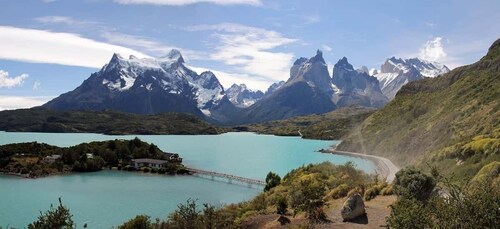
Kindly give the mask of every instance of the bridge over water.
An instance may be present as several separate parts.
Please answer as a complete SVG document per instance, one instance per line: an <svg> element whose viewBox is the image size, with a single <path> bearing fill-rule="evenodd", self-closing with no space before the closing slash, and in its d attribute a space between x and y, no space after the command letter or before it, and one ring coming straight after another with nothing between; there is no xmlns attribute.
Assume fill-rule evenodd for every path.
<svg viewBox="0 0 500 229"><path fill-rule="evenodd" d="M265 186L266 184L265 182L260 180L242 177L234 175L216 172L203 170L191 168L186 168L188 171L194 174L199 175L213 177L211 178L217 177L227 179L229 180L229 182L235 181L248 184L250 185L254 185Z"/></svg>

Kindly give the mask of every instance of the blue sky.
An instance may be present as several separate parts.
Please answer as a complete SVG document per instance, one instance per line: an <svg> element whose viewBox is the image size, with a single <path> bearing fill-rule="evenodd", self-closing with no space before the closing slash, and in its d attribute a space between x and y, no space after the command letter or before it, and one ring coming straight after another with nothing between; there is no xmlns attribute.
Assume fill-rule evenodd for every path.
<svg viewBox="0 0 500 229"><path fill-rule="evenodd" d="M296 58L313 56L317 48L322 50L330 72L334 63L345 55L355 67L379 68L385 59L393 56L405 58L418 57L443 63L452 68L477 61L484 54L491 43L500 37L500 1L494 0L458 1L409 1L383 0L379 1L333 0L290 0L284 1L268 0L17 0L0 0L0 109L8 109L38 105L60 94L73 89L106 63L114 52L127 56L131 54L141 57L160 57L173 48L180 49L188 65L198 72L208 69L214 72L226 88L233 83L245 83L251 88L264 90L273 82L287 79L290 66Z"/></svg>

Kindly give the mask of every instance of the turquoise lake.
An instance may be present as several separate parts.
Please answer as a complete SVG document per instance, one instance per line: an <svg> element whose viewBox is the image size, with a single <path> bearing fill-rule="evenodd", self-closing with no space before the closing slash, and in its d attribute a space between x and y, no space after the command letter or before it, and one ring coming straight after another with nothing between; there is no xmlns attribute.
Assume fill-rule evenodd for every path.
<svg viewBox="0 0 500 229"><path fill-rule="evenodd" d="M218 206L250 199L259 193L263 187L240 184L231 184L226 181L190 176L168 176L116 171L104 171L93 173L75 174L35 179L26 179L8 176L0 176L0 226L4 228L8 226L23 228L36 219L40 211L46 211L52 204L57 205L57 197L62 197L63 203L70 208L74 220L80 229L86 222L89 228L111 228L138 214L145 214L154 217L164 218L181 203L185 203L188 198L197 199L199 204L210 203ZM138 135L141 140L158 145L164 151L179 153L188 167L231 174L239 176L263 180L269 171L274 171L282 176L291 170L305 164L329 161L335 164L342 164L352 160L361 169L367 172L373 172L376 166L370 161L351 157L319 153L318 150L328 148L338 141L307 140L296 137L281 137L269 135L259 135L252 133L228 133L220 135L201 135L189 136L167 135ZM14 133L0 132L0 145L4 144L35 141L60 146L70 146L85 142L118 139L132 139L137 135L115 136L95 134L26 133Z"/></svg>

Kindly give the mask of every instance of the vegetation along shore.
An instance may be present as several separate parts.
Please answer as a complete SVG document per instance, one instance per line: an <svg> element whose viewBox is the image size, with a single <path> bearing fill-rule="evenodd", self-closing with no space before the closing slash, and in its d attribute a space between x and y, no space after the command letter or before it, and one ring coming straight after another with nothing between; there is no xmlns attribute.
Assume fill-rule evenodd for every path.
<svg viewBox="0 0 500 229"><path fill-rule="evenodd" d="M10 144L0 146L0 172L11 175L15 175L28 178L35 178L59 174L63 174L73 172L92 172L101 170L104 168L115 168L121 170L150 172L164 174L183 174L188 173L177 154L167 153L159 149L156 145L146 143L137 138L130 140L116 140L85 143L69 147L59 147L41 143L34 142Z"/></svg>

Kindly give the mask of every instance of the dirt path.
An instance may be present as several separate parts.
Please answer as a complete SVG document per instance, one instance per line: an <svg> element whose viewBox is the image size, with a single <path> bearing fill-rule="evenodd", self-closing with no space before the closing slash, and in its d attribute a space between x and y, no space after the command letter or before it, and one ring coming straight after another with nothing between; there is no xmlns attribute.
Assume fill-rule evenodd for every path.
<svg viewBox="0 0 500 229"><path fill-rule="evenodd" d="M343 222L340 211L346 198L342 198L337 200L329 201L328 206L325 210L329 222L321 224L314 225L314 228L320 229L327 228L344 228L348 229L353 228L380 228L380 226L385 225L385 220L390 214L391 210L389 206L395 202L397 196L379 196L369 201L365 201L365 205L366 215L359 217L352 222ZM301 224L303 226L308 224L308 219L302 214L296 217L292 217L291 215L287 216L291 221L291 224L281 225L277 220L280 216L276 214L270 214L266 215L258 215L247 220L247 222L242 225L242 228L251 229L258 229L262 228L271 229L300 228Z"/></svg>
<svg viewBox="0 0 500 229"><path fill-rule="evenodd" d="M358 157L370 160L374 162L375 163L377 172L381 175L385 177L386 177L387 182L390 183L394 180L395 176L395 175L399 170L399 168L388 159L383 157L352 152L340 151L334 149L330 149L326 151L325 152L333 154L350 156L354 157Z"/></svg>

